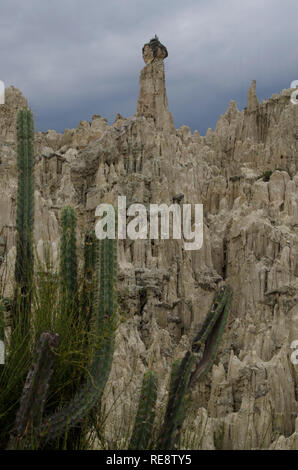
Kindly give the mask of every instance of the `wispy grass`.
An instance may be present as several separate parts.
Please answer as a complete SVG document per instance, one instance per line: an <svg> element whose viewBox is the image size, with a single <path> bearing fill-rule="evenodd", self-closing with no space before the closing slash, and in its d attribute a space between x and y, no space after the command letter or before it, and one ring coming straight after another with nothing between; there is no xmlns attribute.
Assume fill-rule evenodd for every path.
<svg viewBox="0 0 298 470"><path fill-rule="evenodd" d="M35 274L31 288L32 300L32 311L29 331L25 336L22 330L21 323L17 323L14 329L10 331L9 313L4 316L4 325L6 333L6 358L5 365L0 368L0 448L5 449L9 439L9 434L13 427L25 381L33 356L37 341L43 331L52 331L59 334L59 347L56 354L54 372L50 385L44 415L50 414L55 410L59 409L68 402L84 381L94 350L100 340L93 329L87 323L83 313L80 309L80 302L74 303L64 298L59 272L55 269L47 252L42 263L37 257ZM90 426L90 420L86 418L86 422L80 425L83 430L81 446L88 447L86 437L88 433L87 422ZM3 279L1 279L0 292L4 293ZM65 449L65 438L64 443L60 441L58 445ZM5 308L2 295L1 301L4 311Z"/></svg>

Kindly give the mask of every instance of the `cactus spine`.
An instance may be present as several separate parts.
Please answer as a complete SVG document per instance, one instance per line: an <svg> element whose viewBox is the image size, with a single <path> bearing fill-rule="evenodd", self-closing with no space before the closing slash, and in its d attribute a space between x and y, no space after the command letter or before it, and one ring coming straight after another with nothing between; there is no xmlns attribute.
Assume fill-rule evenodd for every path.
<svg viewBox="0 0 298 470"><path fill-rule="evenodd" d="M138 409L136 417L133 431L128 450L145 450L149 448L150 439L152 434L152 429L155 416L155 408L157 396L157 386L158 384L156 375L154 372L149 370L144 375Z"/></svg>
<svg viewBox="0 0 298 470"><path fill-rule="evenodd" d="M33 247L34 202L34 129L32 112L28 109L21 109L18 114L17 119L17 153L18 175L17 212L16 222L17 232L17 240L15 270L15 278L17 287L16 300L16 307L14 323L19 319L23 330L27 331L29 323L29 317L31 309L31 292L34 260Z"/></svg>

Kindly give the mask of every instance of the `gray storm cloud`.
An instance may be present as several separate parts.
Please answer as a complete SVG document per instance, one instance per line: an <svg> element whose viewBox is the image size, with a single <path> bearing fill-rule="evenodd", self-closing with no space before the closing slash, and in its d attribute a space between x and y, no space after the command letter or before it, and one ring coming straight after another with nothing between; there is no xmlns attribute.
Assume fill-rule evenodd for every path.
<svg viewBox="0 0 298 470"><path fill-rule="evenodd" d="M83 1L55 0L49 2L12 0L1 6L0 27L0 46L1 56L0 79L19 88L27 98L35 114L37 130L46 130L52 127L61 132L68 127L75 127L83 119L90 120L94 113L98 113L112 121L118 111L125 116L134 114L138 93L138 75L144 64L141 57L141 48L154 34L158 35L169 51L169 56L166 60L167 87L169 106L174 116L176 127L186 124L204 134L208 127L214 127L220 114L224 113L231 98L235 99L241 109L246 103L247 90L252 79L257 79L257 92L260 99L268 97L284 88L289 88L291 82L298 78L295 49L297 32L296 23L298 5L293 1L262 0L242 2L238 0L183 0L146 1L142 0Z"/></svg>

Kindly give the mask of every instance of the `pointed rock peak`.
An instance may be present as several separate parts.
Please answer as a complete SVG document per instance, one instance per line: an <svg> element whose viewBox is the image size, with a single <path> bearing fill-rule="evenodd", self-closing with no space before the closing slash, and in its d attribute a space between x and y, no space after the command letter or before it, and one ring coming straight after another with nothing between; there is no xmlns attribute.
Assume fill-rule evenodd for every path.
<svg viewBox="0 0 298 470"><path fill-rule="evenodd" d="M248 91L248 98L247 107L248 111L255 111L257 108L259 104L259 102L256 93L256 80L253 80L251 84L251 86Z"/></svg>
<svg viewBox="0 0 298 470"><path fill-rule="evenodd" d="M231 99L227 110L229 112L239 112L236 101L232 100Z"/></svg>
<svg viewBox="0 0 298 470"><path fill-rule="evenodd" d="M19 108L28 107L28 103L26 99L23 95L21 91L13 86L9 86L9 87L5 89L5 105L6 105L13 108Z"/></svg>
<svg viewBox="0 0 298 470"><path fill-rule="evenodd" d="M0 104L0 136L7 140L11 142L15 142L16 130L16 120L18 111L22 108L28 108L28 103L26 99L21 92L21 91L13 86L9 86L9 87L5 89L4 100L4 104Z"/></svg>
<svg viewBox="0 0 298 470"><path fill-rule="evenodd" d="M115 119L114 123L115 122L119 120L125 120L125 118L119 113L117 113Z"/></svg>
<svg viewBox="0 0 298 470"><path fill-rule="evenodd" d="M144 62L147 64L151 63L154 59L158 59L162 60L166 58L168 54L166 47L162 44L160 42L156 34L155 37L148 42L150 43L145 44L143 47L142 51Z"/></svg>
<svg viewBox="0 0 298 470"><path fill-rule="evenodd" d="M146 65L142 70L140 76L140 88L136 116L141 116L153 119L158 131L163 131L173 133L175 133L175 128L173 118L168 109L168 105L165 82L165 76L163 59L168 55L166 48L161 44L156 36L147 44L145 44L142 51L144 60Z"/></svg>
<svg viewBox="0 0 298 470"><path fill-rule="evenodd" d="M237 104L234 100L230 100L230 101L229 105L225 114L225 117L229 120L230 120L238 114L239 112L237 105Z"/></svg>

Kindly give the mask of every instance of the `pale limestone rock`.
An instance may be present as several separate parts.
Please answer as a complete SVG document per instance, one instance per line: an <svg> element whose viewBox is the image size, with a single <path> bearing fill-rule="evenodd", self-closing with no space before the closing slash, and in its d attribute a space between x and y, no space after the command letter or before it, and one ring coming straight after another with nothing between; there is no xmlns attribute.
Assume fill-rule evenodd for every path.
<svg viewBox="0 0 298 470"><path fill-rule="evenodd" d="M158 131L162 131L165 133L174 133L175 131L174 123L172 115L168 110L168 102L166 92L164 66L163 59L167 56L158 45L156 55L152 52L152 48L148 45L145 45L145 58L144 58L146 65L141 72L140 77L140 88L136 114L138 117L142 116L146 118L152 118ZM147 54L147 48L150 53Z"/></svg>
<svg viewBox="0 0 298 470"><path fill-rule="evenodd" d="M15 142L16 132L16 119L17 113L19 109L27 107L28 105L27 101L20 91L16 88L12 86L5 89L5 103L0 106L0 139L4 138L6 142Z"/></svg>

